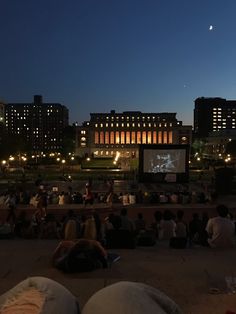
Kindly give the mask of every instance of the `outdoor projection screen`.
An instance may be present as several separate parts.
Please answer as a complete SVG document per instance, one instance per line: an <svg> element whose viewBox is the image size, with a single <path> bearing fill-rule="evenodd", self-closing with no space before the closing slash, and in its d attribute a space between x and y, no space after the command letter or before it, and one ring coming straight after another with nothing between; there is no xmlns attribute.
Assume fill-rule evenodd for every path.
<svg viewBox="0 0 236 314"><path fill-rule="evenodd" d="M139 156L139 174L141 182L142 181L171 182L183 182L188 180L188 145L140 145Z"/></svg>

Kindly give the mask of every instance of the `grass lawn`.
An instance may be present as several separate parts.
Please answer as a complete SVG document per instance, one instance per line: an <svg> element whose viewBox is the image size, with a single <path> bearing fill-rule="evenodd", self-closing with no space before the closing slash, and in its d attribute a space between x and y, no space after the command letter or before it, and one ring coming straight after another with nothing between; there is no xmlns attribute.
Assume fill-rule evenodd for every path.
<svg viewBox="0 0 236 314"><path fill-rule="evenodd" d="M82 162L81 167L83 169L116 169L120 168L118 166L113 164L114 159L112 158L95 158L88 161L86 160Z"/></svg>

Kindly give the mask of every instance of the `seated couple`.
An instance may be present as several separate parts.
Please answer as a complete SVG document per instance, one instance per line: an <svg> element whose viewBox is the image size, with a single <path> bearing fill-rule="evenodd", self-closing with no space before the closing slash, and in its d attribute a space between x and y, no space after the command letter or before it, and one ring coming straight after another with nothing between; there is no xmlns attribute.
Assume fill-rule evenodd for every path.
<svg viewBox="0 0 236 314"><path fill-rule="evenodd" d="M107 268L111 262L118 259L120 255L107 253L106 251L99 242L95 240L83 239L80 239L72 241L61 241L57 247L53 254L52 261L53 266L63 271L68 272L78 272L91 271L98 268Z"/></svg>
<svg viewBox="0 0 236 314"><path fill-rule="evenodd" d="M42 277L30 277L17 285L5 293L0 298L0 313L3 314L66 314L112 314L122 314L126 313L147 314L181 314L182 312L173 300L160 291L152 287L142 283L123 281L115 283L100 290L91 297L80 312L79 302L76 297L62 285L50 279Z"/></svg>

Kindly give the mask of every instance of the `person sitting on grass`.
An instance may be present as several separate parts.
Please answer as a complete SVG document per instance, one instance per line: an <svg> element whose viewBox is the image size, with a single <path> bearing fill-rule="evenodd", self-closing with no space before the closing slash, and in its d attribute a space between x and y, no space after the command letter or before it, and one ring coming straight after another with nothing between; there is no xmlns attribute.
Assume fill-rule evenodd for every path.
<svg viewBox="0 0 236 314"><path fill-rule="evenodd" d="M146 228L146 222L143 217L143 214L142 213L138 213L137 218L135 221L135 226L137 235L140 231L147 229Z"/></svg>
<svg viewBox="0 0 236 314"><path fill-rule="evenodd" d="M104 268L108 267L108 263L107 258L108 255L106 251L99 242L95 240L83 239L79 239L74 241L61 241L55 250L52 257L52 265L57 268L63 271L68 272L76 272L91 271L97 268Z"/></svg>
<svg viewBox="0 0 236 314"><path fill-rule="evenodd" d="M234 232L235 228L233 223L228 217L228 210L227 206L223 205L218 205L216 208L218 215L219 216L209 219L206 228L209 237L208 240L209 245L213 248L226 248L233 247L235 243L234 238Z"/></svg>
<svg viewBox="0 0 236 314"><path fill-rule="evenodd" d="M160 223L159 238L161 240L170 240L171 238L176 236L175 229L176 231L176 224L174 220L173 219L173 215L170 210L165 210L163 216L163 218Z"/></svg>
<svg viewBox="0 0 236 314"><path fill-rule="evenodd" d="M184 211L182 210L178 210L177 213L176 230L175 228L176 236L176 237L181 238L187 238L187 226L185 222L183 220L184 215Z"/></svg>

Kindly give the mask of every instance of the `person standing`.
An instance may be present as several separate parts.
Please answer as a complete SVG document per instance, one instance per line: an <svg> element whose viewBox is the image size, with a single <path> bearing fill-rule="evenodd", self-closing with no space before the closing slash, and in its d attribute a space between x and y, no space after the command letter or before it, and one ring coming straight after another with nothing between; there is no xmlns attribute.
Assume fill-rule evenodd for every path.
<svg viewBox="0 0 236 314"><path fill-rule="evenodd" d="M112 208L113 201L114 189L114 183L113 179L112 179L108 181L108 188L107 197L106 201L109 207Z"/></svg>
<svg viewBox="0 0 236 314"><path fill-rule="evenodd" d="M94 202L93 195L91 189L91 184L87 183L86 184L85 189L85 193L83 197L84 199L84 206L86 207L87 204L93 205L93 200Z"/></svg>
<svg viewBox="0 0 236 314"><path fill-rule="evenodd" d="M11 192L10 193L5 202L5 203L8 207L8 214L6 220L7 222L12 224L15 225L16 219L16 212L15 214L16 206L16 197L15 193Z"/></svg>

